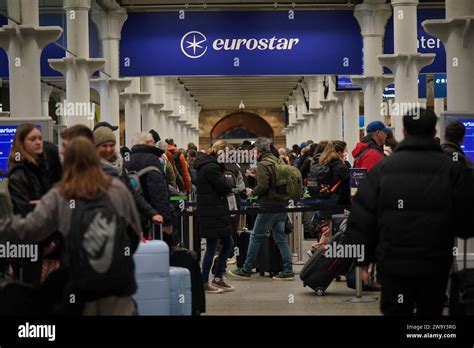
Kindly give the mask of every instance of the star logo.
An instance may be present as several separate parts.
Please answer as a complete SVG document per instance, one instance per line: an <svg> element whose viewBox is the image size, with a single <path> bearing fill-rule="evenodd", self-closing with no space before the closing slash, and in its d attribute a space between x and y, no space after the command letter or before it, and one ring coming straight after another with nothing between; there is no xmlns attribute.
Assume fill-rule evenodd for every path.
<svg viewBox="0 0 474 348"><path fill-rule="evenodd" d="M190 31L183 36L181 40L181 50L183 54L192 59L196 59L201 57L205 54L207 50L207 46L202 45L207 39L204 34L197 31Z"/></svg>

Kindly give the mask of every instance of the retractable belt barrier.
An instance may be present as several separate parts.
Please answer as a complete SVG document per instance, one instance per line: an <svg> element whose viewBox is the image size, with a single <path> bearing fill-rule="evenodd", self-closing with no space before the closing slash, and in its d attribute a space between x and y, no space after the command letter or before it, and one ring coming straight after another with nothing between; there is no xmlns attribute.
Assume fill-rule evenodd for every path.
<svg viewBox="0 0 474 348"><path fill-rule="evenodd" d="M285 202L267 202L241 201L240 209L227 211L225 215L250 215L280 213L288 213L293 222L294 226L294 232L289 235L289 243L292 253L296 258L295 264L303 264L303 237L304 233L303 220L303 212L310 211L319 211L330 212L333 214L343 213L350 209L350 205L340 205L328 204L320 200L304 199ZM176 209L177 214L180 218L181 238L187 248L191 250L195 250L195 235L194 231L195 217L199 215L195 201L191 201L186 197L175 197L171 200ZM185 241L184 226L187 225L186 243ZM206 217L212 217L212 215L206 214ZM187 218L187 224L183 221Z"/></svg>

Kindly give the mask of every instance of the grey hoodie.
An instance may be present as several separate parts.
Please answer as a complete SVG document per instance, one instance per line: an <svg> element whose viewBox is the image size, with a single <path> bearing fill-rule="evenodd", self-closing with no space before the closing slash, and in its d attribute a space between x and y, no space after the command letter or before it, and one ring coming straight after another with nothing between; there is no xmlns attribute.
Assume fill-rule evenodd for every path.
<svg viewBox="0 0 474 348"><path fill-rule="evenodd" d="M0 241L21 242L36 243L44 239L57 230L66 237L69 233L70 227L70 221L72 213L71 203L62 196L57 188L53 188L46 194L42 198L33 211L23 218L18 215L10 216L0 220ZM119 215L124 217L130 227L140 236L141 231L140 220L131 194L124 184L118 178L113 178L112 182L107 194L116 210Z"/></svg>

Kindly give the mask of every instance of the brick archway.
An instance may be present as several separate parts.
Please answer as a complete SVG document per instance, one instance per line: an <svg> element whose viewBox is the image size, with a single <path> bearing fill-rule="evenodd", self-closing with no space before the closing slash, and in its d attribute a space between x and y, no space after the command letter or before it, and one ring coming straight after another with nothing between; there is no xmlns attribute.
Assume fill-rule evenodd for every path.
<svg viewBox="0 0 474 348"><path fill-rule="evenodd" d="M215 124L210 133L211 138L211 142L217 138L218 140L221 135L230 130L240 129L247 132L255 134L258 138L260 136L267 137L273 139L274 135L273 129L267 121L263 118L256 114L245 112L236 112L223 117Z"/></svg>

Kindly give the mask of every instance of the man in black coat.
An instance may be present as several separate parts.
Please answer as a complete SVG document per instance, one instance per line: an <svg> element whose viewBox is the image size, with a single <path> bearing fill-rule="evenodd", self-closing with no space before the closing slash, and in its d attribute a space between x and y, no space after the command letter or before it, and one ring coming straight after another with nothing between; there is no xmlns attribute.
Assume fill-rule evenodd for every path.
<svg viewBox="0 0 474 348"><path fill-rule="evenodd" d="M421 109L403 117L405 139L399 144L393 155L378 163L359 187L358 192L354 199L348 222L347 244L361 244L365 246L365 258L359 265L364 266L377 260L379 276L382 288L381 310L384 315L412 315L415 307L418 315L442 315L448 277L452 262L455 236L465 238L473 235L471 219L473 212L473 200L474 192L472 178L467 168L454 164L442 151L440 145L434 138L437 118L433 112ZM367 270L363 267L363 278L367 278Z"/></svg>
<svg viewBox="0 0 474 348"><path fill-rule="evenodd" d="M155 167L160 170L154 171L150 171L140 178L140 182L143 194L148 203L163 217L163 229L165 241L173 248L178 242L177 237L173 235L173 226L177 224L177 219L176 214L169 200L169 192L167 182L163 172L159 158L163 153L163 151L153 146L142 144L137 144L132 147L131 152L130 161L124 163L128 171L133 171L137 172L147 167Z"/></svg>

